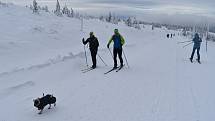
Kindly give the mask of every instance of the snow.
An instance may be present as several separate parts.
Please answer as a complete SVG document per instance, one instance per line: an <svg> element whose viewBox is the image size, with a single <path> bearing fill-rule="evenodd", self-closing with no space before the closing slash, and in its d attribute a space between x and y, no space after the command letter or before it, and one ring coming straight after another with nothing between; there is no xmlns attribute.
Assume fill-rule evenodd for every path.
<svg viewBox="0 0 215 121"><path fill-rule="evenodd" d="M156 28L152 31L150 25L141 30L127 27L123 24L115 25L95 20L84 20L84 32L81 31L81 21L77 19L73 19L65 17L58 17L52 14L46 13L40 13L40 15L35 15L27 8L12 5L8 7L0 7L0 31L1 35L0 44L0 60L1 64L0 73L0 104L2 108L0 111L0 121L64 121L110 121L212 121L215 117L215 96L211 93L215 91L214 86L214 76L213 72L215 63L215 57L213 53L215 48L215 43L209 42L208 52L205 51L205 43L202 43L201 55L202 65L195 62L191 64L188 59L191 53L192 47L191 45L185 48L176 42L183 41L187 41L188 38L176 36L171 39L166 39L166 34L171 32L177 35L176 31ZM113 72L104 76L104 72L112 68L113 64L111 57L106 45L116 27L124 37L126 41L126 45L124 48L130 67L125 67L119 73ZM109 66L104 66L98 57L98 68L85 74L80 70L86 68L83 47L81 41L83 37L87 38L90 31L94 31L100 42L99 54ZM38 115L37 109L33 107L33 99L42 96L42 93L48 94L49 93L57 97L57 106L49 110L46 107L42 115ZM89 50L87 50L89 63L91 63Z"/></svg>

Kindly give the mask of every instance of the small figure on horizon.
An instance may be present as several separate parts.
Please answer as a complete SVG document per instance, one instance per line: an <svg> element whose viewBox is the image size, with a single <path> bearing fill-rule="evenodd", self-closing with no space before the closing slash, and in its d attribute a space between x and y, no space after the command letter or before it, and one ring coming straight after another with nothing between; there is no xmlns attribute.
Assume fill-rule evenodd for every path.
<svg viewBox="0 0 215 121"><path fill-rule="evenodd" d="M167 38L169 38L169 36L171 35L167 34Z"/></svg>

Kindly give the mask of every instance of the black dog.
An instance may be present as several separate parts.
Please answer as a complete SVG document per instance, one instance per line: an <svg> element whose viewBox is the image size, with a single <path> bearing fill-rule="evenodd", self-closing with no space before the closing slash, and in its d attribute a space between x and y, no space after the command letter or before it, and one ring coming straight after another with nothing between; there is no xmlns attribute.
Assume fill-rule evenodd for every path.
<svg viewBox="0 0 215 121"><path fill-rule="evenodd" d="M42 114L42 112L45 106L49 104L49 108L48 109L52 108L51 107L51 104L55 104L53 105L56 106L56 97L54 97L54 96L49 94L45 96L44 97L44 93L42 98L38 98L33 100L34 104L34 106L38 108L38 110L40 110L39 114Z"/></svg>

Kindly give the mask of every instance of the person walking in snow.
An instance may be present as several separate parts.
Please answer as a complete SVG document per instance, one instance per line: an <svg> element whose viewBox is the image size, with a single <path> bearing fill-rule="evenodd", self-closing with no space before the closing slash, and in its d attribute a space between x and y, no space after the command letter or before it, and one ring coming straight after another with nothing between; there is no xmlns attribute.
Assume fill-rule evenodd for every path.
<svg viewBox="0 0 215 121"><path fill-rule="evenodd" d="M167 34L167 38L169 38L169 34Z"/></svg>
<svg viewBox="0 0 215 121"><path fill-rule="evenodd" d="M95 37L93 32L90 32L90 36L85 42L84 37L82 40L84 45L87 45L85 44L89 43L89 47L91 54L93 64L91 68L95 69L96 67L97 62L96 58L99 45L99 42L97 38Z"/></svg>
<svg viewBox="0 0 215 121"><path fill-rule="evenodd" d="M200 60L200 53L199 53L202 40L199 36L198 32L197 34L196 32L195 36L192 41L193 41L194 45L193 46L192 55L191 53L190 61L193 62L193 57L195 53L196 49L197 51L197 60L200 64L201 63Z"/></svg>
<svg viewBox="0 0 215 121"><path fill-rule="evenodd" d="M122 50L122 46L124 45L125 41L123 37L119 32L118 29L115 29L114 31L114 35L112 36L107 45L108 50L110 45L113 41L114 42L113 49L113 53L114 65L114 69L118 68L117 67L117 55L118 55L120 62L121 66L120 64L121 68L123 65Z"/></svg>

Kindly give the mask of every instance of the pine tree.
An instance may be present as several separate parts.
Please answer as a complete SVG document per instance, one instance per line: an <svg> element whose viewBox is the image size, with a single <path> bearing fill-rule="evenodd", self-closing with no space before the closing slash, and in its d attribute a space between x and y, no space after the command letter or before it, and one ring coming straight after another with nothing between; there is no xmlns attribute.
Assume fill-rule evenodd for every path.
<svg viewBox="0 0 215 121"><path fill-rule="evenodd" d="M70 11L67 7L66 5L65 5L62 11L62 13L67 15L68 17L70 13Z"/></svg>
<svg viewBox="0 0 215 121"><path fill-rule="evenodd" d="M112 17L111 23L116 24L118 24L119 21L118 16L117 18L115 14L113 14Z"/></svg>
<svg viewBox="0 0 215 121"><path fill-rule="evenodd" d="M58 0L57 1L56 6L56 10L53 12L58 16L62 16L60 5Z"/></svg>
<svg viewBox="0 0 215 121"><path fill-rule="evenodd" d="M140 23L136 18L135 19L134 17L133 26L137 29L141 29L139 22Z"/></svg>
<svg viewBox="0 0 215 121"><path fill-rule="evenodd" d="M38 9L39 11L38 6L38 5L36 1L37 0L33 0L33 13L38 13Z"/></svg>
<svg viewBox="0 0 215 121"><path fill-rule="evenodd" d="M74 11L71 7L70 13L70 17L74 17Z"/></svg>
<svg viewBox="0 0 215 121"><path fill-rule="evenodd" d="M106 20L107 22L111 22L112 20L112 15L110 11L109 14L109 15L107 19Z"/></svg>
<svg viewBox="0 0 215 121"><path fill-rule="evenodd" d="M132 27L132 20L130 16L126 21L126 25L130 27Z"/></svg>
<svg viewBox="0 0 215 121"><path fill-rule="evenodd" d="M44 12L49 12L47 4L46 6L42 7L42 10L46 11Z"/></svg>
<svg viewBox="0 0 215 121"><path fill-rule="evenodd" d="M100 21L104 21L104 16L100 16L99 19Z"/></svg>

